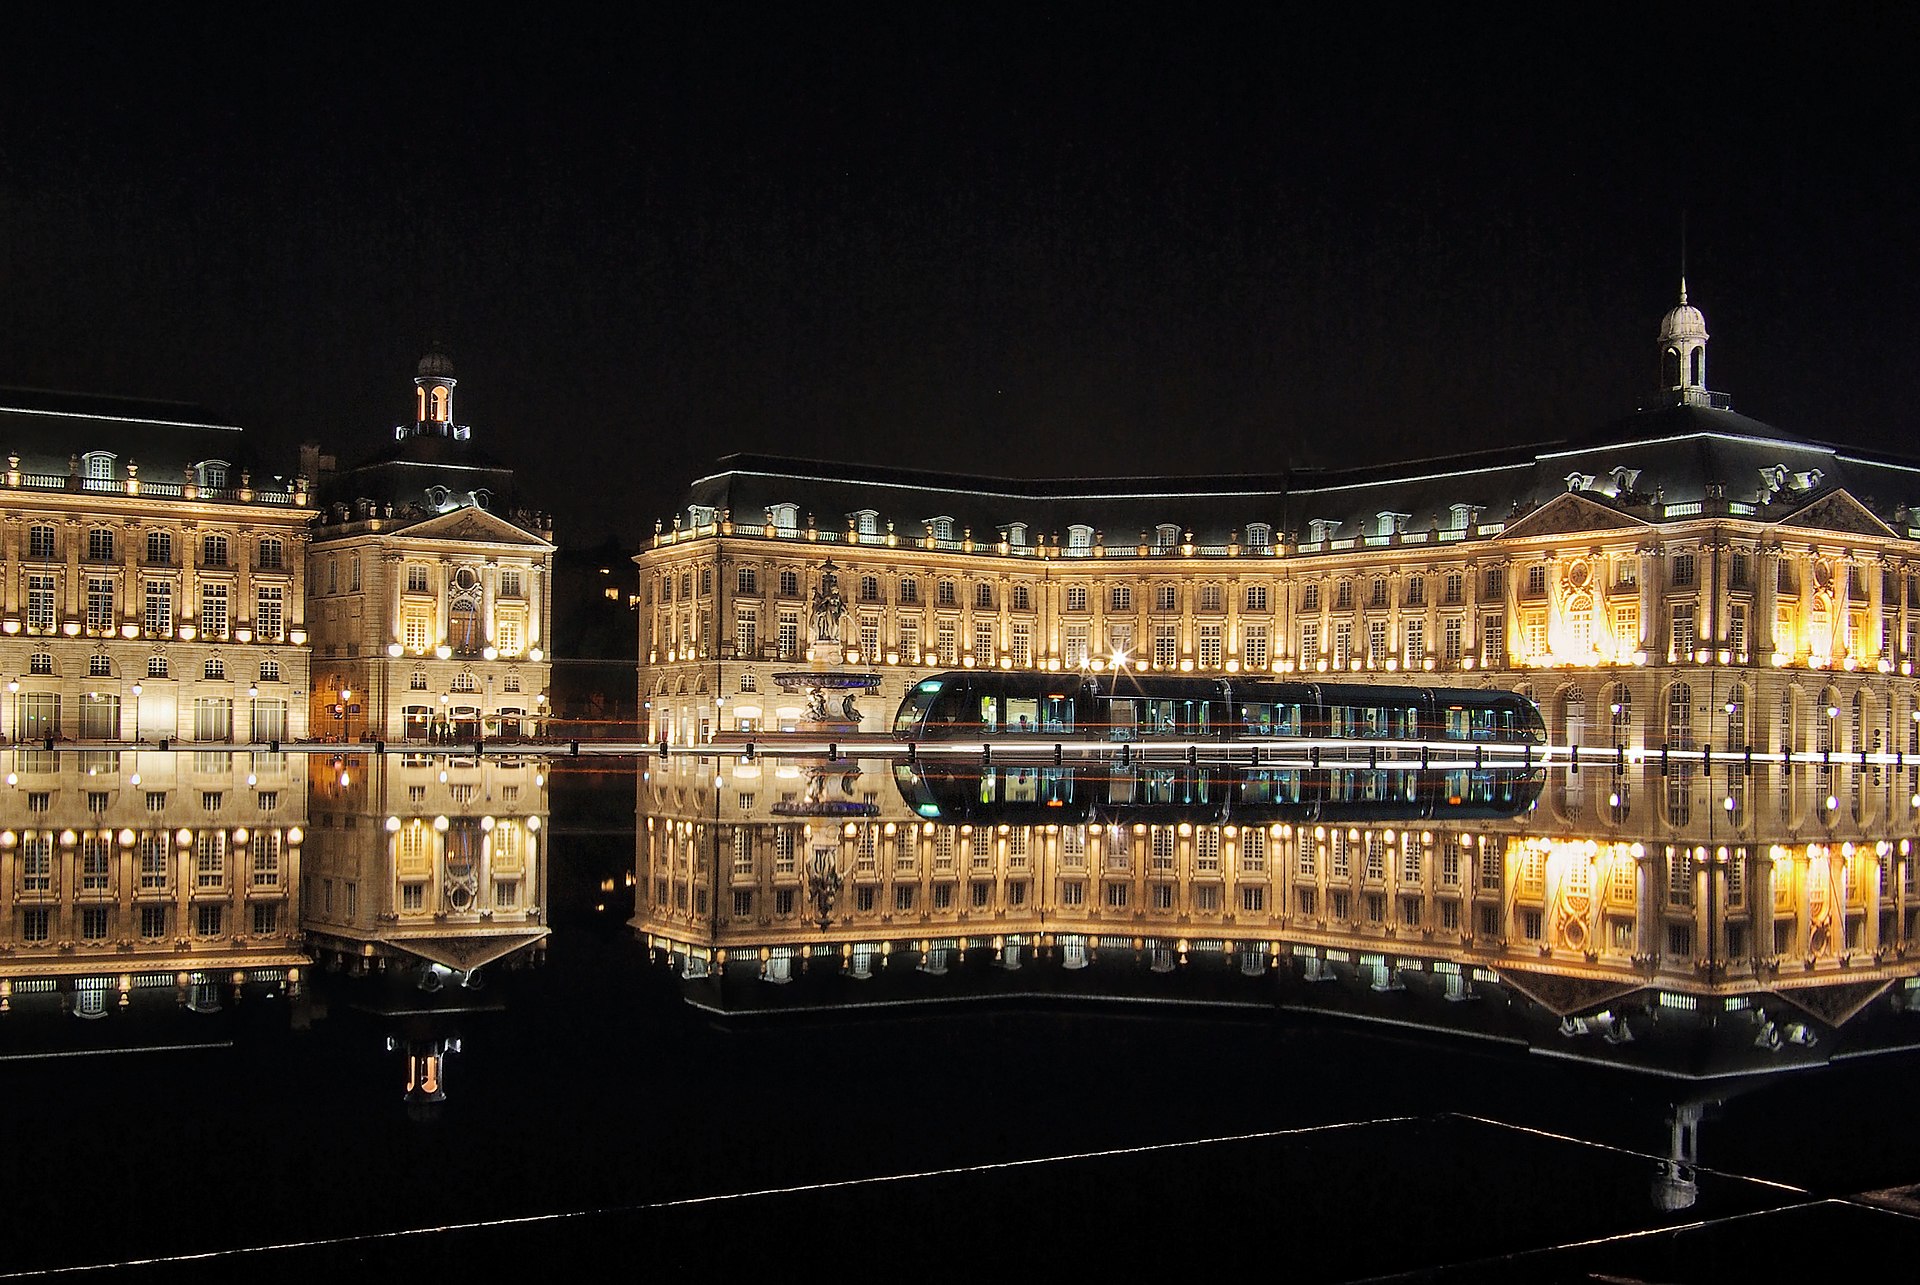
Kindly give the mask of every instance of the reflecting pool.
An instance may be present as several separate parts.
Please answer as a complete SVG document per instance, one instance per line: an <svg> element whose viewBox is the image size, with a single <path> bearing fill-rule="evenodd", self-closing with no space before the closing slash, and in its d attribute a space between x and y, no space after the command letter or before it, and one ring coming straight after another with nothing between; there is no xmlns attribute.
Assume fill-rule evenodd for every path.
<svg viewBox="0 0 1920 1285"><path fill-rule="evenodd" d="M1122 1270L1180 1247L1209 1263L1322 1280L1422 1272L1469 1280L1641 1272L1686 1279L1815 1263L1836 1240L1897 1252L1912 1235L1918 1123L1904 1085L1920 1064L1920 901L1911 849L1920 789L1910 769L1640 762L1421 771L1191 762L528 757L21 751L0 800L0 1064L12 1085L4 1271L111 1265L131 1277L474 1265L541 1271L620 1253L654 1268L769 1267L821 1249L869 1269L959 1264Z"/></svg>

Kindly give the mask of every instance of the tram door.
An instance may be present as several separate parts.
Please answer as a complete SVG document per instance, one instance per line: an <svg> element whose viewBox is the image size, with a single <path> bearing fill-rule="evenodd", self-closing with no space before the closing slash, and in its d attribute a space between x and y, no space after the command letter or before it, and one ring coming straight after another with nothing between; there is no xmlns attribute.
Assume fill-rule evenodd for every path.
<svg viewBox="0 0 1920 1285"><path fill-rule="evenodd" d="M1139 734L1136 702L1129 700L1114 700L1109 703L1108 708L1111 722L1108 734L1112 740L1135 740Z"/></svg>

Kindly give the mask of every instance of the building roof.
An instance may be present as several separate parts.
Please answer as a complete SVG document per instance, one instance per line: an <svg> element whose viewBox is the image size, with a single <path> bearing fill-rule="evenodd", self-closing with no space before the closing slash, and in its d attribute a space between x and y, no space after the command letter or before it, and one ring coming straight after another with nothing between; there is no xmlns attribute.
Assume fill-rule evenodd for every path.
<svg viewBox="0 0 1920 1285"><path fill-rule="evenodd" d="M127 460L139 464L144 477L175 482L186 467L216 460L254 472L256 485L268 481L240 426L216 412L191 404L28 389L0 389L0 450L19 457L22 472L65 475L75 457L94 452L112 453L123 472Z"/></svg>
<svg viewBox="0 0 1920 1285"><path fill-rule="evenodd" d="M952 518L953 537L992 542L1013 522L1027 525L1029 542L1063 535L1075 523L1095 527L1112 544L1127 544L1169 523L1203 547L1243 540L1247 523L1265 523L1300 540L1343 539L1509 524L1569 492L1646 522L1696 515L1706 501L1727 502L1733 515L1775 521L1843 489L1888 527L1905 532L1910 510L1920 512L1920 464L1800 438L1725 407L1679 403L1642 410L1581 438L1433 460L1245 477L1016 479L946 474L755 455L725 456L722 470L694 481L687 493L683 525L700 511L727 512L736 526L759 525L772 505L795 505L797 525L844 531L851 515L874 511L877 531L918 540L932 517Z"/></svg>

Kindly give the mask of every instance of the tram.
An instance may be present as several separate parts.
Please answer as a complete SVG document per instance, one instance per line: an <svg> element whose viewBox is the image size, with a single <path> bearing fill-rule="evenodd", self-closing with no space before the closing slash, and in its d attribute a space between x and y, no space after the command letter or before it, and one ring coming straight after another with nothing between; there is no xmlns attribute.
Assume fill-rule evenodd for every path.
<svg viewBox="0 0 1920 1285"><path fill-rule="evenodd" d="M1338 766L1313 769L1244 767L1224 764L1000 764L932 758L893 765L895 785L917 817L938 822L986 824L1267 823L1340 820L1357 824L1438 819L1487 820L1515 817L1532 809L1545 784L1545 769L1507 766L1437 770L1396 770Z"/></svg>
<svg viewBox="0 0 1920 1285"><path fill-rule="evenodd" d="M897 738L915 741L1010 741L1070 738L1128 742L1157 739L1243 741L1332 738L1377 741L1446 742L1545 745L1548 736L1540 710L1526 697L1500 690L1305 682L1242 676L1210 678L1121 672L1092 676L962 670L933 674L913 685L897 709L892 731Z"/></svg>

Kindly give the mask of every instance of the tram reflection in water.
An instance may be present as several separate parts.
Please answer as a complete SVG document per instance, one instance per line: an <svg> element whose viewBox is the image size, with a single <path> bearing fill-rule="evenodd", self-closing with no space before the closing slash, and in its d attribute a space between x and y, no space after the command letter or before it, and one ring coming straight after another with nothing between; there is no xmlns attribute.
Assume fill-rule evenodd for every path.
<svg viewBox="0 0 1920 1285"><path fill-rule="evenodd" d="M1189 739L1292 739L1333 738L1541 745L1548 739L1541 712L1525 697L1507 691L1281 681L1256 677L1199 678L1118 670L1095 676L955 671L928 676L910 689L895 714L894 735L911 741L1066 736L1124 741L1162 737Z"/></svg>

